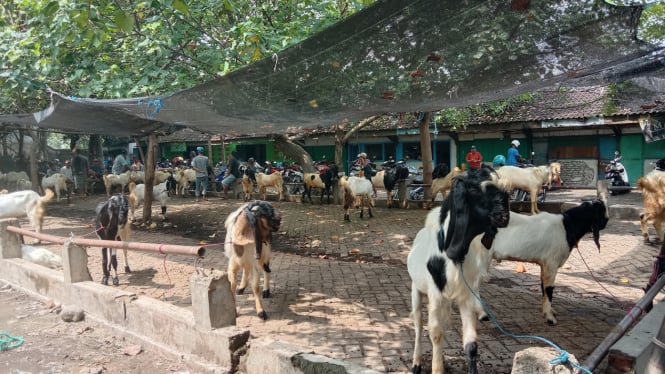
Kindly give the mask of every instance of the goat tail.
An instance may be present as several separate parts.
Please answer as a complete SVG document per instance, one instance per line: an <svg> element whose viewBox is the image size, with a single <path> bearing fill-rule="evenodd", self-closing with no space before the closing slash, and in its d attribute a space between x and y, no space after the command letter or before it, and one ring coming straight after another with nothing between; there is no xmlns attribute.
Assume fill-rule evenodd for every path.
<svg viewBox="0 0 665 374"><path fill-rule="evenodd" d="M46 188L44 192L44 196L40 198L40 202L43 204L44 204L52 200L55 195L55 194L52 189L48 188Z"/></svg>

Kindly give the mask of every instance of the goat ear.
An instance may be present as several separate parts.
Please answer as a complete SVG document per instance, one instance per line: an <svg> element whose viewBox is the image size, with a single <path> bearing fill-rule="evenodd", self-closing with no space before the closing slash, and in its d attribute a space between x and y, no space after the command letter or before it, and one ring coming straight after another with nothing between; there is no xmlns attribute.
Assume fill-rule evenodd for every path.
<svg viewBox="0 0 665 374"><path fill-rule="evenodd" d="M450 214L450 220L446 236L445 245L446 255L456 263L461 263L464 259L468 250L468 245L465 246L466 230L469 223L469 207L466 201L466 193L463 179L456 179L453 185L452 190Z"/></svg>
<svg viewBox="0 0 665 374"><path fill-rule="evenodd" d="M252 229L250 225L245 212L243 210L237 217L235 222L233 226L233 236L232 240L234 244L242 246L249 244L254 242L254 234Z"/></svg>

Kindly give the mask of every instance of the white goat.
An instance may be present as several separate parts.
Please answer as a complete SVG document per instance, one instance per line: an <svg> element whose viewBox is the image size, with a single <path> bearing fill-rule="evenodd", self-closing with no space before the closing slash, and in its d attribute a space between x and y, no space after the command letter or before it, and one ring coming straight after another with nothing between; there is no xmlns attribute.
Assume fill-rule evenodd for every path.
<svg viewBox="0 0 665 374"><path fill-rule="evenodd" d="M517 188L527 191L530 195L531 207L531 214L535 214L539 211L537 205L538 194L542 189L543 184L547 184L548 190L551 186L552 176L551 165L523 168L513 166L503 166L497 169L500 178L499 182L504 189L509 190Z"/></svg>
<svg viewBox="0 0 665 374"><path fill-rule="evenodd" d="M471 289L477 294L480 281L491 261L491 255L488 250L498 227L505 227L509 220L509 195L490 181L494 178L489 170L484 168L473 169L455 178L451 190L440 208L435 208L428 214L424 228L420 230L414 240L412 248L407 258L407 268L412 281L412 316L415 328L415 344L413 356L413 373L421 373L422 303L424 295L428 298L428 330L433 349L432 354L432 373L444 373L443 350L444 330L449 322L453 303L458 304L462 325L462 339L469 373L477 373L477 356L476 329L477 319L486 317L481 304L471 293ZM480 233L484 233L480 240L484 247L470 247L471 241Z"/></svg>
<svg viewBox="0 0 665 374"><path fill-rule="evenodd" d="M45 204L54 197L54 193L48 188L42 198L38 193L30 190L18 191L10 193L0 194L0 219L5 218L18 218L27 217L37 233L41 233L45 214Z"/></svg>
<svg viewBox="0 0 665 374"><path fill-rule="evenodd" d="M145 184L136 185L134 182L130 182L129 187L130 194L129 195L129 202L132 220L135 215L135 211L138 206L142 205L145 199ZM169 198L169 193L168 182L166 181L153 186L152 200L160 203L161 209L161 214L164 220L166 217L167 205Z"/></svg>
<svg viewBox="0 0 665 374"><path fill-rule="evenodd" d="M545 212L529 216L511 212L508 226L498 230L491 247L492 256L498 261L505 260L528 262L538 264L541 268L542 312L548 324L553 325L557 323L554 310L551 305L555 281L558 270L567 261L573 248L585 234L592 232L595 243L600 250L599 237L599 231L605 228L609 218L605 203L600 200L592 202L585 202L560 214L553 214ZM477 251L481 251L485 249L477 240L470 245Z"/></svg>
<svg viewBox="0 0 665 374"><path fill-rule="evenodd" d="M357 177L353 176L346 178L345 182L340 182L345 185L344 190L343 208L345 212L343 221L350 222L350 210L352 206L360 207L360 218L362 219L364 215L364 208L368 207L369 218L373 217L372 209L371 208L374 204L372 197L373 191L373 187L371 181L363 176Z"/></svg>
<svg viewBox="0 0 665 374"><path fill-rule="evenodd" d="M255 173L256 182L259 189L259 194L261 195L261 199L265 200L266 190L267 187L273 187L279 195L279 201L283 201L283 176L279 173L273 173L269 175L261 173Z"/></svg>
<svg viewBox="0 0 665 374"><path fill-rule="evenodd" d="M50 176L42 178L41 186L46 194L46 190L52 188L57 196L57 201L59 202L61 198L61 191L65 191L66 196L69 201L69 192L67 184L67 177L60 173L55 173Z"/></svg>
<svg viewBox="0 0 665 374"><path fill-rule="evenodd" d="M265 321L268 317L263 307L261 298L270 298L270 270L269 266L271 251L272 232L279 230L281 222L280 212L267 202L258 200L245 204L229 215L225 222L226 233L225 246L225 255L229 258L228 271L228 277L232 290L241 295L250 281L255 300L256 311L259 317ZM262 269L264 276L263 292L259 296L259 277ZM238 271L242 268L243 272L240 287L236 288Z"/></svg>
<svg viewBox="0 0 665 374"><path fill-rule="evenodd" d="M118 175L112 174L105 174L103 177L104 183L106 190L107 196L111 197L111 189L116 185L121 185L121 193L124 193L125 187L129 184L130 180L130 172L128 171Z"/></svg>
<svg viewBox="0 0 665 374"><path fill-rule="evenodd" d="M653 171L645 176L638 178L637 183L638 189L642 192L644 211L640 216L641 231L644 238L645 242L649 242L649 236L647 224L651 221L654 227L657 236L661 242L665 242L665 234L662 225L665 220L665 172L661 171Z"/></svg>
<svg viewBox="0 0 665 374"><path fill-rule="evenodd" d="M177 183L176 194L177 196L178 194L183 198L187 189L190 184L196 182L196 172L192 169L181 169L174 171L173 176Z"/></svg>

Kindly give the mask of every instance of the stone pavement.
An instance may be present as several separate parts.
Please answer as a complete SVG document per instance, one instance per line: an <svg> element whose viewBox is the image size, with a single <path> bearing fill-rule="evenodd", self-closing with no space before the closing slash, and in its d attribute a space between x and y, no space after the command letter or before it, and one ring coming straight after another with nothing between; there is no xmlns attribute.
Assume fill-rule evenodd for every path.
<svg viewBox="0 0 665 374"><path fill-rule="evenodd" d="M410 314L410 280L404 263L414 237L423 224L428 210L374 208L374 218L360 220L357 213L353 214L351 223L342 223L343 213L340 206L282 202L275 204L283 213L282 229L275 239L272 267L272 297L263 301L270 320L263 322L256 317L252 293L238 297L238 326L250 329L252 336L273 338L301 346L318 354L350 361L377 371L404 373L410 372L414 334ZM589 235L585 237L558 274L553 303L559 323L555 326L548 326L541 315L539 267L527 263L525 273L515 273L516 263L505 261L492 267L491 274L481 286L481 295L498 321L506 329L517 335L537 335L548 339L583 361L622 318L631 305L641 297L652 266L652 257L659 249L643 244L638 221L614 219L601 234L601 248L599 253ZM190 307L188 282L195 266L193 258L131 252L130 259L134 273L121 275L121 288L160 299L185 308ZM544 344L534 338L520 339L504 335L489 321L479 325L479 373L510 373L513 354L525 347ZM456 311L445 337L446 366L449 373L467 372L461 342L461 324ZM219 223L242 202L213 199L207 206L194 205L192 199L177 200L168 208L174 218L183 209L214 209L219 215ZM83 222L57 220L49 217L45 225L45 233L82 235L91 229ZM196 244L196 239L135 229L132 241ZM548 194L548 201L578 201L581 197L595 197L595 191L575 190L559 190ZM227 262L219 247L209 247L201 267L225 269ZM610 204L642 205L639 193L632 192L628 195L610 200ZM99 279L99 260L95 249L88 265L95 279ZM425 332L425 369L429 370L431 347Z"/></svg>

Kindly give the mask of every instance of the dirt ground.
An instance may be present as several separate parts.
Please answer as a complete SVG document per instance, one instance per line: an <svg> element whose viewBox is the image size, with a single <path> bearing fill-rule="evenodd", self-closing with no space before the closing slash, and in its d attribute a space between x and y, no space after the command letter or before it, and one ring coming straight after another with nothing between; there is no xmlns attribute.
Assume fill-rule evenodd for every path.
<svg viewBox="0 0 665 374"><path fill-rule="evenodd" d="M117 334L112 329L89 318L78 322L64 322L55 311L56 305L39 301L0 281L0 328L10 336L23 338L23 344L16 348L0 352L0 373L79 373L83 374L112 373L146 373L150 372L169 373L181 373L192 372L186 363L162 356L158 353L140 348L140 343L129 340Z"/></svg>

